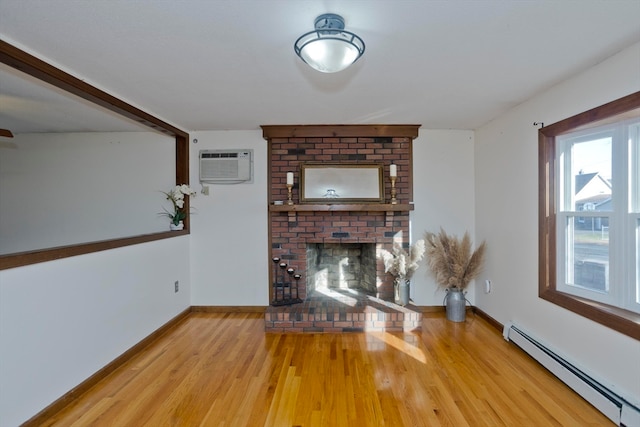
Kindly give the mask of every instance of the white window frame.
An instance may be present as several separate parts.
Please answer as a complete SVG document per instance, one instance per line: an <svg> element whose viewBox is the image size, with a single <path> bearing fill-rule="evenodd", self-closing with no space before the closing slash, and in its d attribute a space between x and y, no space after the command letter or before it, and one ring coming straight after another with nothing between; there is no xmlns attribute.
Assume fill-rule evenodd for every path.
<svg viewBox="0 0 640 427"><path fill-rule="evenodd" d="M629 271L627 282L636 285L630 287L628 297L633 307L640 308L640 122L629 126L629 157L627 162L628 168L628 198L629 202L626 208L628 212L627 226L632 232L628 242L627 251L629 263L635 264L635 271Z"/></svg>
<svg viewBox="0 0 640 427"><path fill-rule="evenodd" d="M633 211L633 207L638 205L637 193L638 189L637 180L638 174L637 165L638 129L640 125L637 118L590 129L566 134L557 138L556 176L558 177L556 190L558 207L556 227L557 266L556 289L561 292L639 313L640 309L638 290L638 239L638 213ZM577 144L602 139L611 139L612 173L612 211L587 211L575 209L575 171L572 167L572 148ZM605 291L590 289L576 284L572 281L574 257L573 248L574 230L570 219L608 217L609 227L608 265Z"/></svg>

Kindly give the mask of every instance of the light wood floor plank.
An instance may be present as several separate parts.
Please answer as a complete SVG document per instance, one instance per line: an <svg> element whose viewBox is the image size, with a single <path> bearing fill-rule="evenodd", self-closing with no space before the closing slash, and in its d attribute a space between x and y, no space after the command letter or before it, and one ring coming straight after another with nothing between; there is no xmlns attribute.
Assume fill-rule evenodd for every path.
<svg viewBox="0 0 640 427"><path fill-rule="evenodd" d="M356 426L360 427L419 426L481 427L486 426L612 426L611 422L515 346L504 341L499 333L483 320L472 316L463 324L449 322L441 317L424 318L422 331L413 333L279 334L264 333L264 316L252 313L195 313L43 424L47 426L150 426L278 426Z"/></svg>

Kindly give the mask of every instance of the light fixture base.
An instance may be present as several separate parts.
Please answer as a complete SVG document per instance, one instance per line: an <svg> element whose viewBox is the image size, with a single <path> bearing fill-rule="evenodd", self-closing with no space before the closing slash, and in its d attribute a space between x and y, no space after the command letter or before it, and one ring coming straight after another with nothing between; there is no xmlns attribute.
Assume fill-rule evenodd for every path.
<svg viewBox="0 0 640 427"><path fill-rule="evenodd" d="M328 13L330 14L323 14L317 17L314 23L316 30L344 30L345 26L344 23L344 19L340 15L334 14Z"/></svg>

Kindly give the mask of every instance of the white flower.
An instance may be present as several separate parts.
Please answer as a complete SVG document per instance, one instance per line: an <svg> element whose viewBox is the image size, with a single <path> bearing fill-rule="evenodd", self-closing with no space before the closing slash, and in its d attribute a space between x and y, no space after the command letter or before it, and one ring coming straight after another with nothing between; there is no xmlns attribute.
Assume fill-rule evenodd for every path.
<svg viewBox="0 0 640 427"><path fill-rule="evenodd" d="M172 223L177 225L181 221L186 218L187 214L183 210L185 203L185 196L195 197L196 192L186 184L177 185L168 192L162 192L166 195L166 199L171 201L173 206L173 212L166 210L159 214L169 217Z"/></svg>
<svg viewBox="0 0 640 427"><path fill-rule="evenodd" d="M180 191L180 187L178 186L171 190L169 197L172 200L176 200L183 199L184 197L183 193Z"/></svg>
<svg viewBox="0 0 640 427"><path fill-rule="evenodd" d="M195 196L196 194L197 193L186 184L182 184L181 186L176 187L182 195Z"/></svg>

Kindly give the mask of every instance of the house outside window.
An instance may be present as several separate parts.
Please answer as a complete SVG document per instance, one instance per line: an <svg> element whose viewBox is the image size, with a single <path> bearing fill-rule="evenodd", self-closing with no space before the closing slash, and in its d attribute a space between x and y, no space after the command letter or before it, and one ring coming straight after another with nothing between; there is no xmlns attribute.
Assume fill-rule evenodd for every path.
<svg viewBox="0 0 640 427"><path fill-rule="evenodd" d="M540 221L539 293L540 297L640 340L640 91L629 96L541 129L539 133Z"/></svg>

